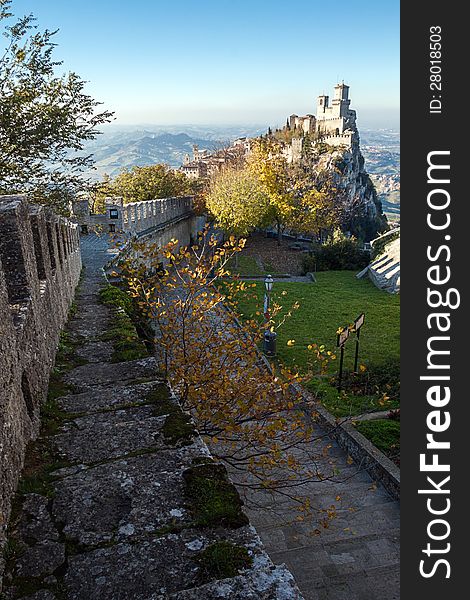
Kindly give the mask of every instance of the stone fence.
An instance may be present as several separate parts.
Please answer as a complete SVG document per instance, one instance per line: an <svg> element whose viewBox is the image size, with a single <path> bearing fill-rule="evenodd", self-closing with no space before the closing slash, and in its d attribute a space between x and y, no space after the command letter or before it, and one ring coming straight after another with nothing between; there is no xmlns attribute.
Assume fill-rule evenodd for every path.
<svg viewBox="0 0 470 600"><path fill-rule="evenodd" d="M187 216L192 213L193 201L193 197L175 197L149 201L129 203L123 206L122 210L123 230L132 233L139 233Z"/></svg>
<svg viewBox="0 0 470 600"><path fill-rule="evenodd" d="M193 196L174 197L124 204L121 197L110 197L105 199L105 212L101 214L93 214L89 212L89 206L87 201L77 202L74 207L74 211L83 233L93 230L100 229L105 233L121 232L130 235L138 234L168 225L176 221L188 218L193 215Z"/></svg>
<svg viewBox="0 0 470 600"><path fill-rule="evenodd" d="M328 134L321 137L320 142L333 146L345 146L349 148L352 146L353 137L354 133L351 131L340 134Z"/></svg>
<svg viewBox="0 0 470 600"><path fill-rule="evenodd" d="M24 196L0 196L0 549L4 537L10 509L10 504L22 467L27 443L38 435L40 421L39 412L47 394L49 375L54 362L60 331L66 321L81 271L81 263L78 226L42 206L30 205Z"/></svg>

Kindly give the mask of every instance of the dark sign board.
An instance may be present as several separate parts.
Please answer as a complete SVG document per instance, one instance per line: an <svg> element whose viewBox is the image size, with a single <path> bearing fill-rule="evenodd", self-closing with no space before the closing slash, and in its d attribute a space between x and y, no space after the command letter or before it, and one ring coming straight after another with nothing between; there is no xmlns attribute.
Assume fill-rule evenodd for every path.
<svg viewBox="0 0 470 600"><path fill-rule="evenodd" d="M354 329L356 332L361 328L364 323L365 318L365 314L363 313L361 313L354 322Z"/></svg>
<svg viewBox="0 0 470 600"><path fill-rule="evenodd" d="M350 328L346 328L338 334L337 341L337 346L340 347L344 345L350 334Z"/></svg>

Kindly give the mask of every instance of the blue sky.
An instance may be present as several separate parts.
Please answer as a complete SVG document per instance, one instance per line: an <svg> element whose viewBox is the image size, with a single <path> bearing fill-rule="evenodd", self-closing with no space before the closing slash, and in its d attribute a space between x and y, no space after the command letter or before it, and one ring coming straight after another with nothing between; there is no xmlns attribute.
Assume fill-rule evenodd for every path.
<svg viewBox="0 0 470 600"><path fill-rule="evenodd" d="M119 0L13 0L14 14L34 13L41 28L58 29L56 57L64 61L63 69L75 71L88 82L88 92L116 114L118 124L240 123L281 124L289 113L303 114L315 111L316 96L323 92L332 94L334 84L342 79L350 85L351 107L358 111L359 124L382 126L396 125L399 105L399 0L299 1L291 4L274 0L136 0L124 2Z"/></svg>

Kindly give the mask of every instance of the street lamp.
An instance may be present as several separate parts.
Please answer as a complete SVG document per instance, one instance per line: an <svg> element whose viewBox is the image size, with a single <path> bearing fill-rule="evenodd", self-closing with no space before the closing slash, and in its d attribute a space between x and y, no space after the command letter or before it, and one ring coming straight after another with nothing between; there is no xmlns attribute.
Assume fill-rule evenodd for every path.
<svg viewBox="0 0 470 600"><path fill-rule="evenodd" d="M270 297L273 286L273 277L269 274L265 279L264 310L264 314L266 322L266 330L264 334L264 351L266 355L271 356L275 356L276 352L276 339L277 335L276 332L270 330L269 326L270 316Z"/></svg>
<svg viewBox="0 0 470 600"><path fill-rule="evenodd" d="M270 298L270 296L273 286L273 279L271 275L269 273L265 279L264 284L265 282L265 287L264 308L264 312L266 320L267 321L269 321Z"/></svg>

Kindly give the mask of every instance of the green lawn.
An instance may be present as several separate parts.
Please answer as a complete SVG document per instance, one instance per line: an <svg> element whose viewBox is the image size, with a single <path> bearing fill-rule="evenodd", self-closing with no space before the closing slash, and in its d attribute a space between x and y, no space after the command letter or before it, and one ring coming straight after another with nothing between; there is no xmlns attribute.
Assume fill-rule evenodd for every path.
<svg viewBox="0 0 470 600"><path fill-rule="evenodd" d="M262 276L265 272L258 265L255 258L241 254L237 255L237 262L234 257L229 261L227 266L231 273L240 275L241 277L248 276Z"/></svg>
<svg viewBox="0 0 470 600"><path fill-rule="evenodd" d="M317 273L317 283L275 282L273 293L286 312L296 300L301 305L278 331L278 359L288 366L297 366L301 371L306 367L308 345L313 343L324 344L328 350L336 350L336 332L338 327L350 324L361 312L365 312L365 322L361 331L361 342L359 359L370 371L386 363L399 360L399 328L400 308L398 295L391 295L379 290L367 279L357 280L353 271L330 271ZM323 404L334 414L340 416L387 408L397 408L398 401L383 404L380 397L373 394L361 395L356 392L340 395L330 381L312 381L309 386L321 392ZM262 309L264 282L258 282L256 288L257 299L244 299L239 302L239 313L247 317ZM354 365L355 335L346 342L344 368L351 371ZM339 359L331 363L331 375L336 374L339 363ZM289 340L296 340L293 346L286 345ZM283 297L282 291L288 292Z"/></svg>
<svg viewBox="0 0 470 600"><path fill-rule="evenodd" d="M377 420L361 422L356 425L356 429L366 437L378 448L383 452L397 464L399 465L400 451L400 422L388 419L386 420Z"/></svg>
<svg viewBox="0 0 470 600"><path fill-rule="evenodd" d="M227 267L233 275L237 274L243 277L258 276L262 277L270 273L275 275L276 269L269 263L265 263L263 269L259 266L255 258L242 253L238 255L238 262L233 257L228 263Z"/></svg>

